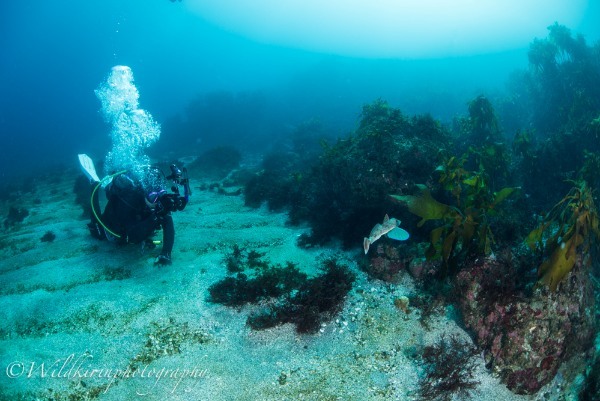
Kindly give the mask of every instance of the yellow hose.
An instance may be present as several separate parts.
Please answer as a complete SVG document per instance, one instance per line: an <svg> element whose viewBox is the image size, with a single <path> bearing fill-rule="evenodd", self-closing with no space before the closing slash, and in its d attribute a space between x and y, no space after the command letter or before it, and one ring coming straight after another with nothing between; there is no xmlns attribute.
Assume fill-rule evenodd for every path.
<svg viewBox="0 0 600 401"><path fill-rule="evenodd" d="M91 198L90 200L92 213L93 213L96 219L105 230L112 235L118 238L121 238L121 236L115 233L111 230L103 223L98 215L95 210L94 205L93 199L96 192L103 182L116 176L124 173L128 170L124 170L103 178L95 187L92 192Z"/></svg>

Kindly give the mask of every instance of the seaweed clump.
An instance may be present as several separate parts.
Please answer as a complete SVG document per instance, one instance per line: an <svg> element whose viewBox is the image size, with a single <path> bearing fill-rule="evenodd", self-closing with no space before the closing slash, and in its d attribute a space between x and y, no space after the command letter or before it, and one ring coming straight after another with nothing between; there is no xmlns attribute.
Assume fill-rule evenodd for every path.
<svg viewBox="0 0 600 401"><path fill-rule="evenodd" d="M289 261L285 266L273 265L261 259L261 263L251 267L246 263L236 264L235 275L228 276L209 287L209 301L232 307L266 302L270 305L247 317L247 323L252 329L261 330L287 323L294 323L298 333L315 333L323 322L339 312L347 294L350 290L355 277L345 265L338 263L335 258L324 259L321 269L323 274L310 278ZM260 253L253 251L246 252L235 246L233 251L225 260L243 260L242 254L246 254L246 262L253 260ZM254 270L255 272L246 274L246 268Z"/></svg>
<svg viewBox="0 0 600 401"><path fill-rule="evenodd" d="M314 333L319 330L321 323L329 319L339 312L347 294L351 289L355 277L345 265L340 264L334 259L326 259L321 267L322 274L304 281L295 292L283 300L259 312L249 316L247 323L252 329L264 329L287 323L294 323L298 333Z"/></svg>
<svg viewBox="0 0 600 401"><path fill-rule="evenodd" d="M539 129L547 132L557 128L562 129L583 123L595 117L594 113L600 109L600 56L597 45L593 48L589 47L581 34L573 36L568 27L555 23L548 27L549 35L544 39L535 39L531 45L528 54L530 66L530 83L527 87L535 103L533 110L534 123Z"/></svg>
<svg viewBox="0 0 600 401"><path fill-rule="evenodd" d="M317 121L311 120L299 125L291 135L288 142L276 145L272 151L265 156L260 165L260 170L246 183L244 191L246 205L252 207L258 207L265 201L270 210L281 210L287 207L299 207L297 203L302 199L300 186L310 170L310 166L316 162L322 150L321 142L326 135L321 124Z"/></svg>
<svg viewBox="0 0 600 401"><path fill-rule="evenodd" d="M494 242L494 237L491 228L494 216L498 214L497 206L512 194L516 188L512 187L506 187L494 193L489 183L489 178L481 163L479 171L469 171L464 167L469 154L465 154L462 158L451 157L435 170L440 173L439 184L445 190L447 197L452 201L447 204L437 201L431 194L430 190L423 185L417 186L419 193L415 195L391 195L391 199L406 205L410 212L421 218L417 225L421 228L427 221L434 221L438 225L430 231L430 244L426 254L427 260L441 260L443 266L440 272L444 277L448 272L452 272L459 266L459 261L473 255L486 255L491 253L491 246Z"/></svg>
<svg viewBox="0 0 600 401"><path fill-rule="evenodd" d="M47 231L40 239L41 242L53 242L56 238L56 234L55 234L51 231Z"/></svg>
<svg viewBox="0 0 600 401"><path fill-rule="evenodd" d="M265 254L254 250L248 250L234 243L230 253L225 256L224 261L226 265L228 273L234 273L243 272L246 268L255 269L268 269L269 265L263 258Z"/></svg>
<svg viewBox="0 0 600 401"><path fill-rule="evenodd" d="M29 214L28 210L24 208L11 206L9 209L9 212L3 223L5 230L17 224L22 222Z"/></svg>
<svg viewBox="0 0 600 401"><path fill-rule="evenodd" d="M600 127L598 118L600 114L600 42L590 47L582 35L575 35L566 27L556 23L548 27L548 37L536 39L531 43L528 54L529 69L513 76L509 88L511 95L505 100L502 115L503 125L510 128L511 133L527 129L529 138L528 151L524 152L518 169L521 173L523 184L533 203L547 209L560 200L560 195L568 191L570 186L564 179L575 179L574 173L580 170L586 159L586 154L600 152ZM597 182L588 180L588 184L596 186ZM522 135L515 141L522 142Z"/></svg>
<svg viewBox="0 0 600 401"><path fill-rule="evenodd" d="M297 155L279 151L275 151L265 156L261 164L261 170L249 179L245 186L244 192L245 198L245 205L254 208L260 207L263 202L266 202L269 210L278 211L293 204L295 200L299 198L299 181L306 172L306 166Z"/></svg>
<svg viewBox="0 0 600 401"><path fill-rule="evenodd" d="M440 152L449 144L449 133L441 124L429 115L409 117L383 100L378 100L363 107L360 124L354 134L325 147L323 154L307 175L299 182L300 190L299 197L292 206L290 213L291 221L307 221L311 226L311 236L306 242L312 244L322 244L334 238L340 238L346 247L356 246L357 238L362 238L371 229L373 221L378 221L392 206L387 194L396 193L419 182L425 182L440 160Z"/></svg>
<svg viewBox="0 0 600 401"><path fill-rule="evenodd" d="M565 278L574 267L581 256L582 262L586 266L591 265L590 248L600 238L599 219L591 190L584 181L576 182L574 186L563 199L554 206L539 226L530 233L526 240L531 249L542 249L549 255L539 267L538 273L540 277L540 283L549 287L552 291L556 291L560 282ZM550 228L558 227L544 243L544 236Z"/></svg>
<svg viewBox="0 0 600 401"><path fill-rule="evenodd" d="M252 277L250 277L241 271L234 276L229 276L209 287L209 301L229 306L241 306L248 303L256 303L271 298L278 297L288 294L306 280L306 275L300 271L295 264L289 262L284 266L276 266L270 265L261 269Z"/></svg>
<svg viewBox="0 0 600 401"><path fill-rule="evenodd" d="M457 394L463 397L470 396L472 390L480 383L474 378L476 365L475 358L478 354L478 348L473 344L459 338L454 334L448 337L444 336L436 343L425 347L422 354L422 358L424 365L424 374L419 383L420 400L431 401L451 401Z"/></svg>

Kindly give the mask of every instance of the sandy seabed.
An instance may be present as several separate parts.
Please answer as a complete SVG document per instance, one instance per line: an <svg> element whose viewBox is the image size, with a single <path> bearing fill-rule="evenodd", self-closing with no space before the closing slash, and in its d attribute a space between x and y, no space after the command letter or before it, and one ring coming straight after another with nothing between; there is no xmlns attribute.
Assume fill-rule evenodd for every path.
<svg viewBox="0 0 600 401"><path fill-rule="evenodd" d="M9 400L289 400L418 400L418 380L421 370L413 350L436 342L444 332L470 338L443 310L432 318L427 329L420 322L420 311L414 307L408 315L394 306L394 299L417 291L408 273L393 285L370 279L356 267L361 238L354 253L335 248L300 249L295 242L308 228L287 226L285 214L244 207L243 196L224 196L213 192L196 190L186 210L175 214L176 240L172 266L157 267L152 264L158 250L144 250L135 245L120 247L90 238L80 207L74 204L73 186L75 171L38 185L33 195L27 194L22 205L31 212L23 222L0 234L0 400ZM246 318L254 307L231 308L207 302L208 287L226 275L224 257L235 244L264 252L272 263L292 261L309 274L316 274L319 259L336 253L358 276L342 311L314 335L299 335L291 324L256 332L246 326ZM490 400L529 400L558 398L555 382L535 397L515 396L479 360L476 379L481 381L471 399ZM52 243L39 240L49 230L57 235Z"/></svg>

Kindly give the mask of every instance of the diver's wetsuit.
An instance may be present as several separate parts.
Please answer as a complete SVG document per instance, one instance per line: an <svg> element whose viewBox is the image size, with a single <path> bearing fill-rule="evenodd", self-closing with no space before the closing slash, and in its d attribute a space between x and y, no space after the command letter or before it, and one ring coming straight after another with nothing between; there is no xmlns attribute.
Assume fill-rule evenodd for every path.
<svg viewBox="0 0 600 401"><path fill-rule="evenodd" d="M93 214L90 228L94 236L102 239L107 238L121 244L130 243L138 244L147 240L153 235L154 231L162 228L163 232L162 248L159 259L169 262L171 257L175 234L172 216L170 212L158 213L154 205L146 201L146 195L141 187L125 175L121 174L113 178L106 190L107 204L101 216L102 223L111 231L120 237L116 237L102 228ZM95 210L100 210L97 191L93 200Z"/></svg>

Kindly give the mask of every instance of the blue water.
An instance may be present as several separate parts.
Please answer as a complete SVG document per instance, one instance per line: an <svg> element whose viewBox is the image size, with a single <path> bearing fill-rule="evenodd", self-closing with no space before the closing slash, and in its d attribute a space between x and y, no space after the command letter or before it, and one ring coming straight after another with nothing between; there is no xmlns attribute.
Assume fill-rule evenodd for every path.
<svg viewBox="0 0 600 401"><path fill-rule="evenodd" d="M177 118L185 118L191 102L216 93L239 109L256 108L238 127L230 122L236 119L221 108L208 112L196 140L200 151L219 144L220 124L230 123L225 129L240 133L240 145L247 136L262 138L257 143L258 151L269 143L269 139L310 118L319 118L333 133L346 134L355 127L361 105L382 97L408 114L428 112L445 122L465 111L465 103L478 94L494 95L503 89L507 78L513 70L527 67L527 47L533 38L525 38L520 45L502 52L420 60L359 58L262 43L220 27L190 10L189 3L164 0L38 1L1 3L0 11L0 180L10 178L51 166L70 166L75 164L77 153L86 152L101 159L110 147L109 127L101 117L99 101L93 93L114 65L126 65L132 68L141 95L139 104L163 125L162 148L160 142L152 152L155 156L167 151L169 141L178 142ZM580 24L569 28L587 35L588 43L597 40L600 29L593 24L600 13L598 4L590 4ZM552 24L554 20L536 22L542 27Z"/></svg>
<svg viewBox="0 0 600 401"><path fill-rule="evenodd" d="M264 6L269 0L246 0L266 29L250 33L247 15L239 15L234 0L35 0L0 2L0 319L0 400L8 394L47 399L82 399L100 387L74 387L76 382L27 381L18 366L93 353L98 367L135 367L144 358L208 369L210 377L192 392L197 399L251 399L290 399L323 387L346 399L402 399L419 380L417 353L439 333L459 330L459 308L426 308L429 297L417 297L413 279L399 283L382 281L407 268L419 280L432 273L422 257L430 239L404 205L389 206L373 195L378 204L373 209L339 201L376 186L397 194L423 177L434 183L432 156L450 141L457 156L479 140L487 142L481 151L503 151L504 138L513 160L496 153L500 166L489 170L515 172L509 183L503 175L487 187L489 214L499 201L492 191L513 195L508 201L516 216L503 215L496 240L515 254L515 264L532 284L540 256L524 250L525 230L533 229L574 182L576 167L597 189L599 159L583 153L583 148L596 152L600 104L598 77L564 68L557 80L550 74L532 74L530 82L514 73L545 64L529 65L528 52L535 37L546 38L547 27L557 22L584 36L588 46L600 51L600 2L566 1L562 12L518 14L488 41L492 24L481 23L481 36L472 33L434 54L428 50L415 58L415 50L430 43L443 29L427 20L417 23L419 31L402 39L412 52L386 51L383 42L396 45L385 33L369 54L360 25L343 46L328 40L357 0L347 0L339 10L324 9L318 27L292 18L295 34L269 37L268 23L277 22ZM296 215L352 248L345 254L357 279L344 307L328 324L309 326L320 334L296 335L292 331L252 332L246 324L247 310L224 309L205 298L212 286L224 277L225 256L239 247L264 251L277 264L291 261L312 274L315 260L338 248L337 242L320 247L306 239L310 227L286 225L289 215L246 207L253 187L256 201L290 202L287 190L304 185ZM220 145L231 145L243 153L217 153L244 158L239 181L266 176L241 190L214 183L210 173L200 181L190 172L193 194L185 212L174 212L176 235L172 266L154 266L159 248L121 247L88 236L89 215L73 202L74 191L83 207L91 205L88 184L78 173L78 153L86 153L98 164L100 177L125 168L135 179L147 174L150 161L188 160ZM398 147L390 158L377 158L388 149L367 150L378 112L398 108L406 115L429 113L458 137L439 136L428 118L402 120L419 132L397 143L375 142ZM322 170L336 171L313 175L315 186L325 183L323 191L311 189L299 165L310 159L315 134L344 137L356 130L364 104L371 104L371 122L356 132L369 139L347 153L341 145ZM501 127L461 127L472 106L479 104L474 120L493 104ZM149 388L124 380L103 399L134 399ZM497 291L484 270L507 264L503 249L498 246L499 264L493 256L470 266ZM384 236L379 223L390 207L390 217L402 218L403 236ZM480 327L484 353L494 351L503 334L491 333L492 319ZM575 53L559 52L556 65L597 68L598 57L589 65ZM547 301L581 319L581 327L593 333L571 294L564 302ZM288 152L273 152L259 170L282 166L283 177L261 174L248 162L287 146ZM509 389L485 378L481 399L502 399ZM506 311L524 290L508 280ZM369 256L362 255L361 243L365 235L379 240ZM477 21L476 11L448 9L448 14ZM272 6L311 5L317 0L280 0ZM389 238L406 240L406 248L377 247ZM545 329L524 325L519 333L540 338ZM369 154L343 172L340 159ZM556 330L562 342L572 325L564 319ZM402 169L379 174L378 159ZM434 333L419 317L435 312ZM551 384L557 390L568 377L562 370ZM527 99L527 83L545 85ZM585 199L583 212L596 217L590 198ZM485 182L473 173L461 183ZM446 210L472 218L458 207L448 205ZM232 7L213 14L207 12L215 5ZM466 299L473 301L476 285L468 288ZM323 47L314 44L316 31L323 37ZM173 399L189 399L184 387ZM403 3L411 0L379 0L382 4ZM567 295L580 278L568 280ZM206 339L193 330L209 328ZM191 5L205 4L205 15ZM569 7L584 7L574 17ZM556 357L552 354L542 362L551 365ZM489 228L479 233L488 242ZM210 164L196 163L196 172ZM160 390L171 391L166 380ZM366 261L367 273L357 268ZM399 122L388 116L390 127Z"/></svg>

